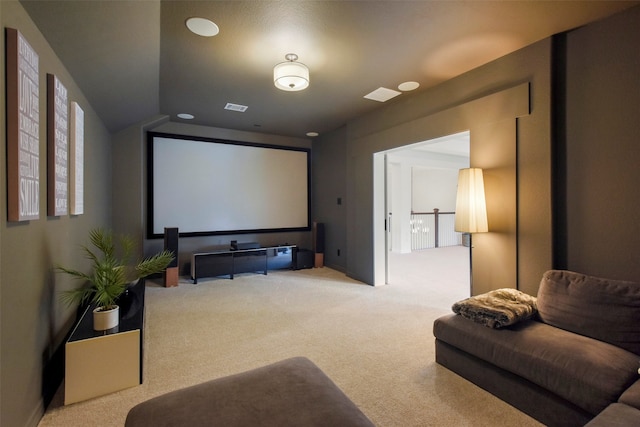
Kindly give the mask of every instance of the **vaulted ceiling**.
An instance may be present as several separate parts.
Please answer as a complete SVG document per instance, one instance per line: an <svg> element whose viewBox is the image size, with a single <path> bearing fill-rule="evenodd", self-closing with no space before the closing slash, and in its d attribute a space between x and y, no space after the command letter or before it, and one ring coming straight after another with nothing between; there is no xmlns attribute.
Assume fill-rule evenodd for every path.
<svg viewBox="0 0 640 427"><path fill-rule="evenodd" d="M421 91L546 37L580 26L640 3L636 1L242 1L186 1L170 0L120 1L85 0L43 1L21 0L23 5L110 131L114 132L158 114L168 115L177 122L179 113L193 114L193 124L300 137L311 131L323 133L336 129L352 119L384 105L362 97L380 87L397 90L399 84L408 81L419 82ZM283 92L273 85L273 66L285 60L286 53L295 53L310 70L310 87L300 92ZM218 25L220 33L213 37L203 37L191 33L184 24L189 17L208 18ZM228 102L248 106L245 113L223 109ZM388 104L411 94L402 93Z"/></svg>

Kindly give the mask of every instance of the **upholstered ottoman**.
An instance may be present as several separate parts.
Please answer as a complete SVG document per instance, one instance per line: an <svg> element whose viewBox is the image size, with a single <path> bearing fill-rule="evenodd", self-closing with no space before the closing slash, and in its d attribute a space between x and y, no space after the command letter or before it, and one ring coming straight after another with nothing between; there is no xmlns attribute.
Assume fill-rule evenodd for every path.
<svg viewBox="0 0 640 427"><path fill-rule="evenodd" d="M343 392L314 364L308 358L296 357L242 373L221 378L165 394L141 403L131 409L127 415L125 427L151 426L155 427L182 426L196 427L201 426L294 426L298 427L313 426L373 426L373 424Z"/></svg>

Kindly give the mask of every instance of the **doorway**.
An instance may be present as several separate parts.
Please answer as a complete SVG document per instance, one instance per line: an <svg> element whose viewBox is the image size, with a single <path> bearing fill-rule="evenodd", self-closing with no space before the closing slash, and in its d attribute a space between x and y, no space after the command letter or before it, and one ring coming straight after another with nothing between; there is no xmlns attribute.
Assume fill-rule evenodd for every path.
<svg viewBox="0 0 640 427"><path fill-rule="evenodd" d="M374 192L383 202L376 206L376 211L380 207L384 213L385 223L384 254L385 283L402 286L429 286L444 297L468 297L470 293L469 280L470 275L469 258L469 247L463 246L462 235L453 231L458 169L469 167L469 149L470 131L455 134L406 146L376 154L382 158L383 184L375 186Z"/></svg>

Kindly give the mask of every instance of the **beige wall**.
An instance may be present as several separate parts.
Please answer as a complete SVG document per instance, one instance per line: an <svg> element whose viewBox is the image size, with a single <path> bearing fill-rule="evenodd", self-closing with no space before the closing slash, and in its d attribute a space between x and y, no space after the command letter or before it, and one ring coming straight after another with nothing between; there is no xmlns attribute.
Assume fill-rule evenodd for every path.
<svg viewBox="0 0 640 427"><path fill-rule="evenodd" d="M19 3L14 1L1 1L0 6L3 46L6 26L19 30L39 55L40 167L40 219L21 223L7 222L6 191L6 131L4 90L0 104L2 124L0 158L2 169L0 176L0 255L0 325L1 329L0 354L0 426L37 425L43 410L42 392L43 382L43 370L47 367L74 320L75 312L63 306L57 297L61 291L78 285L68 278L53 273L53 265L59 264L81 268L86 262L78 246L86 243L87 231L93 227L110 225L111 172L110 167L110 136L81 92ZM46 77L47 73L55 74L67 88L70 101L77 101L85 113L85 187L84 198L85 214L77 216L46 217ZM3 53L0 68L4 83L5 57Z"/></svg>

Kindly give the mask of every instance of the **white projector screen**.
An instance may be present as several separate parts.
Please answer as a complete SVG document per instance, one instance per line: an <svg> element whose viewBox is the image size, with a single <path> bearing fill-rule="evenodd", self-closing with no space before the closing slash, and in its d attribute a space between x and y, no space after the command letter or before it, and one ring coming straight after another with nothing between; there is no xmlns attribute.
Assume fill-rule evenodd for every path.
<svg viewBox="0 0 640 427"><path fill-rule="evenodd" d="M177 227L181 236L214 235L310 230L310 149L191 137L148 132L148 238L158 238L164 236L164 227Z"/></svg>

